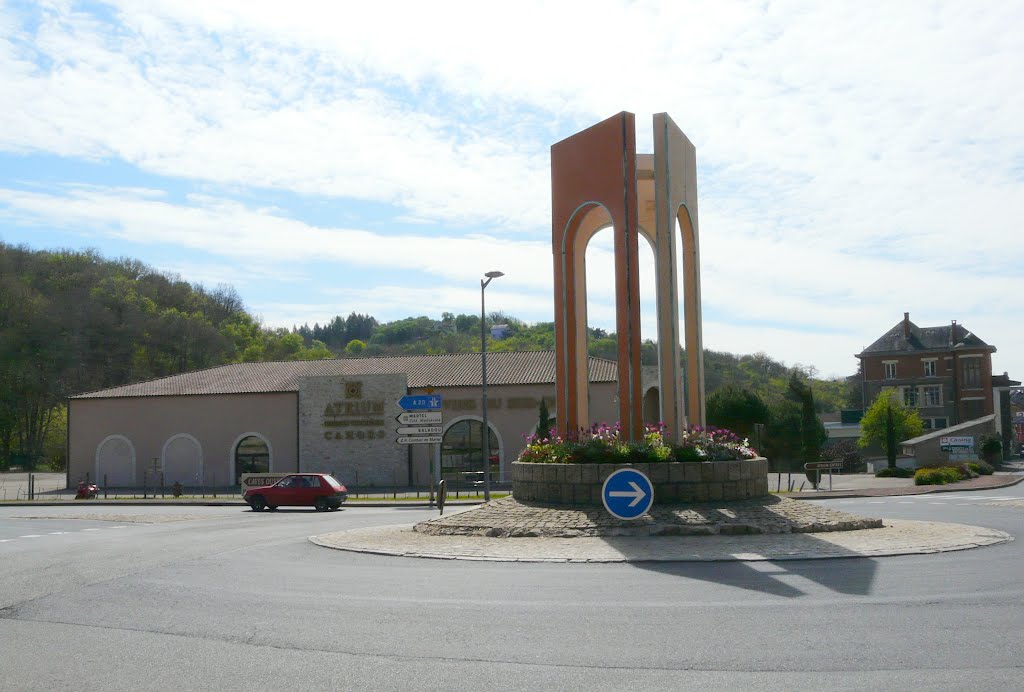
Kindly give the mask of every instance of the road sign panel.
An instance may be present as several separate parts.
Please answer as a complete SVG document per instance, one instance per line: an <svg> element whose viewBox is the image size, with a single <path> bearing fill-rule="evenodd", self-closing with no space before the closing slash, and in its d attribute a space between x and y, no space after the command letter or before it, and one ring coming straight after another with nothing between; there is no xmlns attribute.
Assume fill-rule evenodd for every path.
<svg viewBox="0 0 1024 692"><path fill-rule="evenodd" d="M396 420L403 425L440 425L442 422L442 412L438 411L407 411L396 416Z"/></svg>
<svg viewBox="0 0 1024 692"><path fill-rule="evenodd" d="M428 395L406 395L400 398L397 403L403 409L408 411L431 410L440 410L442 407L442 397L437 394L430 394Z"/></svg>
<svg viewBox="0 0 1024 692"><path fill-rule="evenodd" d="M606 478L602 488L602 500L607 511L617 518L625 520L632 520L640 518L649 510L653 503L654 495L653 485L646 475L636 469L624 468L614 472Z"/></svg>
<svg viewBox="0 0 1024 692"><path fill-rule="evenodd" d="M843 462L840 460L836 461L810 462L804 464L804 470L841 470L843 467Z"/></svg>
<svg viewBox="0 0 1024 692"><path fill-rule="evenodd" d="M409 435L437 435L442 433L443 431L441 426L409 426L405 427L399 427L397 430L397 434L402 436Z"/></svg>
<svg viewBox="0 0 1024 692"><path fill-rule="evenodd" d="M399 444L423 444L432 443L437 444L442 442L442 435L417 435L415 436L401 436L396 439Z"/></svg>

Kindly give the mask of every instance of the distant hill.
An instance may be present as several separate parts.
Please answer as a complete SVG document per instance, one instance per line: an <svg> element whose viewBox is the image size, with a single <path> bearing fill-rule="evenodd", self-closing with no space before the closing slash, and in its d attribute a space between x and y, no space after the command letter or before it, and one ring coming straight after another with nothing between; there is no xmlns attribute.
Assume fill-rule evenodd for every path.
<svg viewBox="0 0 1024 692"><path fill-rule="evenodd" d="M91 251L39 251L0 243L0 470L16 459L63 458L63 401L70 395L232 362L307 359L353 356L474 352L480 349L480 316L445 313L438 320L422 315L380 324L373 316L353 312L318 325L269 330L247 311L234 288L223 284L212 290L170 274L160 273L134 259L106 259ZM755 392L767 401L781 400L792 368L761 354L743 356L705 350L706 387L708 394L729 384ZM488 338L488 351L554 349L554 323L529 324L497 311L487 316L488 325L505 324L503 339ZM803 376L811 378L818 410L832 412L856 400L844 380L817 380L801 369ZM591 355L615 359L617 335L591 329L589 348ZM642 363L656 365L656 343L645 341L642 350Z"/></svg>

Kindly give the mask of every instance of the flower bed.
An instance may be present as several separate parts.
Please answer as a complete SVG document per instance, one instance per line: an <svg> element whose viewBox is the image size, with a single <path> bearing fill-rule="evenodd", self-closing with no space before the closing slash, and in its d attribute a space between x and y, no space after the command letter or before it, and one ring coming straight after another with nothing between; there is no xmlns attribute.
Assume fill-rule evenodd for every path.
<svg viewBox="0 0 1024 692"><path fill-rule="evenodd" d="M622 464L523 463L517 462L512 463L513 496L521 502L528 502L575 505L602 505L601 493L604 481L613 472L620 468L633 468L645 474L654 486L654 500L656 504L749 499L768 495L767 475L768 471L767 459L759 457L754 459L745 460L694 462L669 462Z"/></svg>
<svg viewBox="0 0 1024 692"><path fill-rule="evenodd" d="M647 425L642 441L629 442L621 439L621 431L618 425L596 424L588 430L582 430L566 438L559 437L552 432L546 437L528 436L526 447L516 460L520 463L571 464L621 464L750 460L758 457L757 452L747 442L726 429L694 427L684 431L675 443L665 442L665 424Z"/></svg>
<svg viewBox="0 0 1024 692"><path fill-rule="evenodd" d="M512 464L513 494L518 501L549 504L600 505L603 482L616 469L627 467L641 471L652 481L656 503L698 502L749 499L768 495L766 459L759 456L748 444L729 431L715 428L694 428L685 432L676 444L665 443L663 426L649 426L642 442L621 441L618 428L601 425L582 432L571 439L531 437L518 460Z"/></svg>

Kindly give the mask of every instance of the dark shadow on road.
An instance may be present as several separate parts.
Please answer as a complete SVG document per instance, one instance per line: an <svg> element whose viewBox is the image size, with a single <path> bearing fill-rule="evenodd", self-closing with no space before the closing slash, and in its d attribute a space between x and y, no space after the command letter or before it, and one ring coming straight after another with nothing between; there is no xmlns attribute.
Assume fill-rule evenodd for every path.
<svg viewBox="0 0 1024 692"><path fill-rule="evenodd" d="M852 595L867 595L871 593L877 569L877 559L861 557L851 553L849 558L832 559L789 560L738 562L729 561L711 562L642 562L632 563L635 568L676 576L705 581L787 598L798 598L808 594L785 579L794 574L819 584L835 592Z"/></svg>

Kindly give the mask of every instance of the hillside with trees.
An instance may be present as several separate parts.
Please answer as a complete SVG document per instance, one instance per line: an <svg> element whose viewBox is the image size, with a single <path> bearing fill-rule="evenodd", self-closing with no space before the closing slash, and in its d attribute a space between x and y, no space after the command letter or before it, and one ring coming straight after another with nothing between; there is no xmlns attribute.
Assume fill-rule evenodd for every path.
<svg viewBox="0 0 1024 692"><path fill-rule="evenodd" d="M161 273L133 259L106 259L91 251L38 251L0 243L0 469L44 463L57 468L63 463L65 426L64 402L70 395L236 362L480 351L480 315L443 313L439 320L423 315L384 323L353 310L346 318L339 315L322 325L269 328L247 312L235 289L224 284L211 290L172 274ZM788 366L763 354L741 355L705 350L705 385L709 395L723 388L753 393L770 406L792 399L791 379L795 372L814 391L813 407L818 413L859 406L859 391L845 379L817 380L812 369ZM530 324L498 311L486 316L488 351L553 350L553 322ZM591 328L588 348L592 356L615 359L616 334ZM656 344L648 340L642 344L642 363L657 364ZM489 336L492 325L505 325L500 340Z"/></svg>

